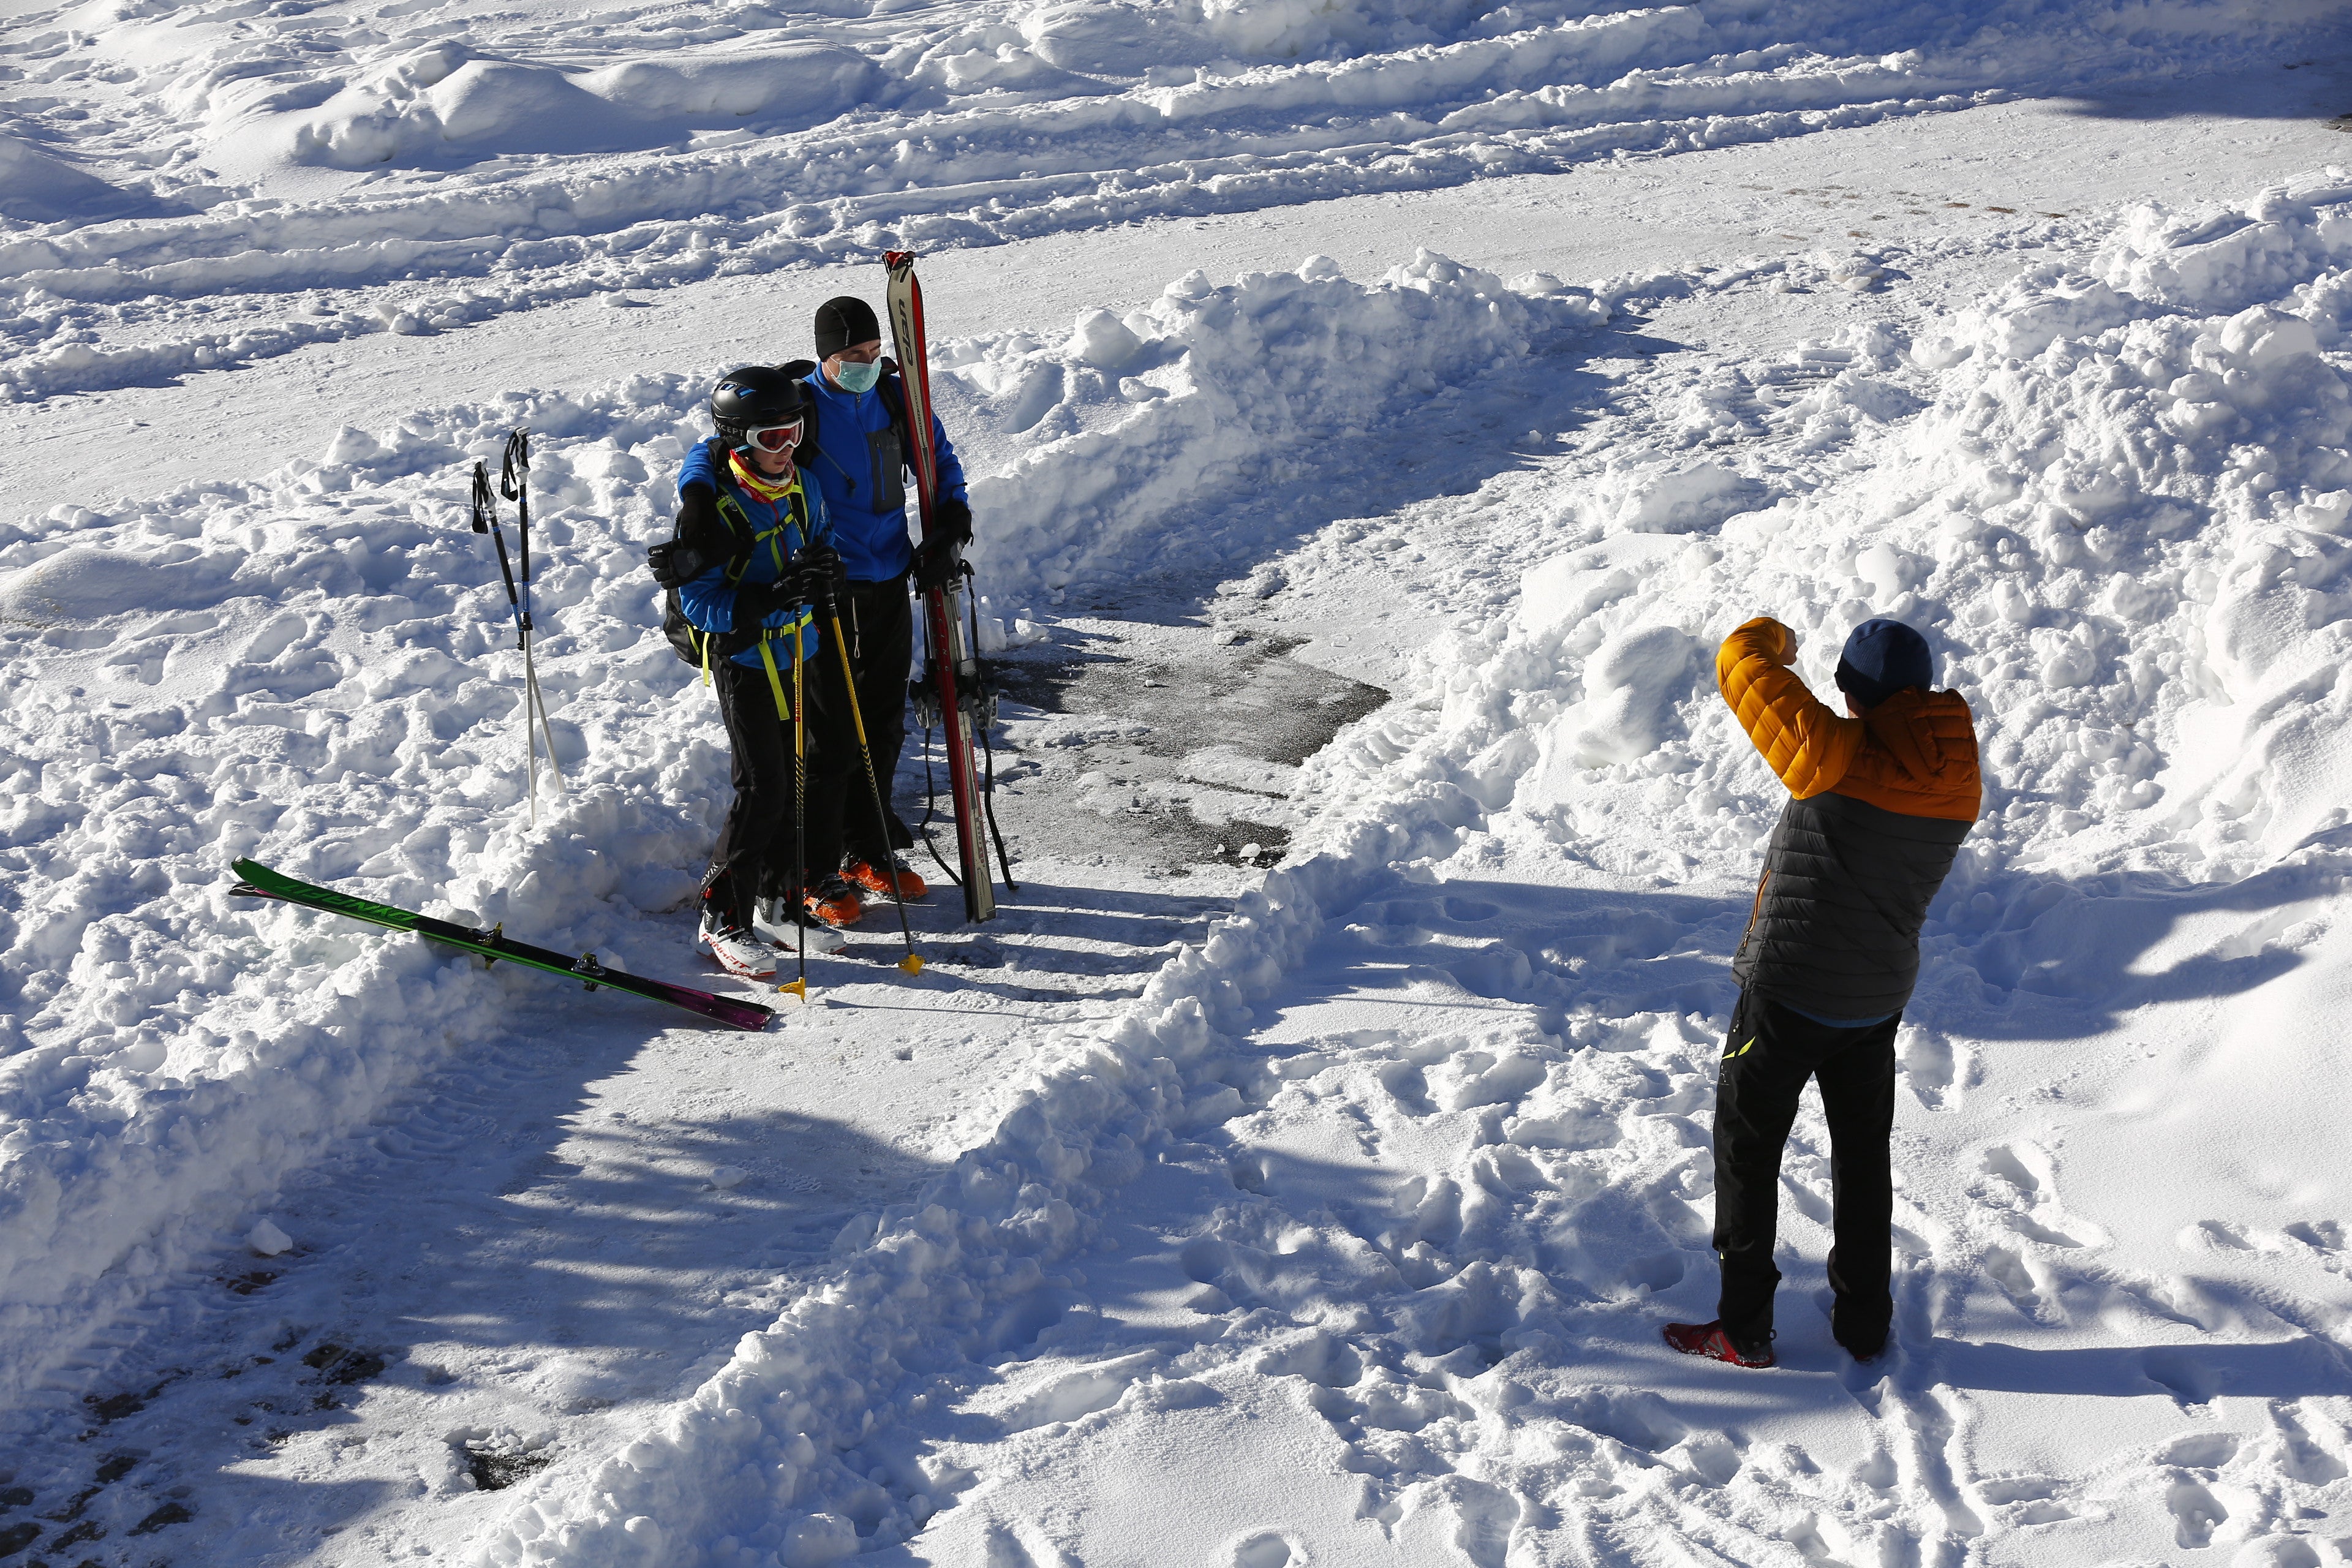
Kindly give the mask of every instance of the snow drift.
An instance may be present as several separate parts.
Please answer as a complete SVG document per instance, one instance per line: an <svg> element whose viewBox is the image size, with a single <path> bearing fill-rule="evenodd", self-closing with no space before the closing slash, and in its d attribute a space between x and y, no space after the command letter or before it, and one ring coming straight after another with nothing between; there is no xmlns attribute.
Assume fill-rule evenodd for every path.
<svg viewBox="0 0 2352 1568"><path fill-rule="evenodd" d="M880 71L864 57L844 48L805 43L768 51L630 61L576 75L551 68L474 56L460 43L441 43L396 62L342 89L314 110L288 112L244 130L243 135L282 142L289 161L358 170L393 163L425 165L474 161L487 154L602 152L664 144L697 129L753 125L763 131L799 130L831 120L873 98L884 84Z"/></svg>

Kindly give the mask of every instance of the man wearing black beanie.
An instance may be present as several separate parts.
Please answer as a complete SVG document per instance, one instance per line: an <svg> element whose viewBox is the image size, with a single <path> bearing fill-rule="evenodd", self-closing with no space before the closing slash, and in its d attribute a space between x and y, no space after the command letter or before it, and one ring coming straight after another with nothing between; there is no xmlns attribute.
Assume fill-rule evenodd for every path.
<svg viewBox="0 0 2352 1568"><path fill-rule="evenodd" d="M1918 929L1981 805L1973 715L1958 693L1931 689L1934 659L1923 637L1893 619L1865 620L1848 638L1835 675L1849 713L1837 715L1795 674L1796 634L1775 619L1759 616L1737 628L1721 647L1716 666L1723 697L1791 795L1768 846L1753 911L1732 966L1741 986L1721 1063L1714 1128L1717 1249L1722 1278L1716 1321L1666 1325L1665 1340L1677 1351L1750 1367L1770 1367L1780 1160L1807 1080L1818 1082L1831 1138L1834 1242L1828 1261L1833 1337L1859 1361L1878 1355L1891 1329L1892 1127L1895 1089L1895 1036L1919 973Z"/></svg>
<svg viewBox="0 0 2352 1568"><path fill-rule="evenodd" d="M799 464L822 492L847 583L840 608L875 773L887 795L903 746L914 629L908 585L931 586L971 537L971 519L961 462L934 413L931 436L937 473L932 536L919 546L910 536L908 506L908 447L904 391L890 363L883 359L880 320L866 300L840 295L818 306L813 325L818 365L804 378L817 405L813 449L804 449ZM825 770L844 785L810 801L812 836L821 825L818 813L838 813L845 853L840 875L819 889L812 906L829 911L856 908L859 894L921 898L927 886L900 856L913 837L893 812L877 823L864 790L851 783L860 767L853 759L845 770ZM821 675L811 706L846 723L847 695L836 659Z"/></svg>

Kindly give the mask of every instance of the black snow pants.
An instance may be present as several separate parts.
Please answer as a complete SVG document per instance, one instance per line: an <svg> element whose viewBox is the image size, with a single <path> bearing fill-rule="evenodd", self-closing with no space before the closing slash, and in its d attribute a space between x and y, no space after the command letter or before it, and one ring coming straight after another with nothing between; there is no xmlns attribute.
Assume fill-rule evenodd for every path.
<svg viewBox="0 0 2352 1568"><path fill-rule="evenodd" d="M1722 1267L1718 1315L1727 1336L1745 1346L1768 1338L1772 1329L1772 1294L1780 1276L1774 1264L1780 1159L1808 1077L1819 1082L1831 1140L1834 1244L1827 1266L1833 1294L1832 1331L1839 1342L1859 1356L1875 1353L1891 1323L1892 1128L1895 1083L1895 1040L1900 1016L1856 1029L1814 1022L1752 991L1743 991L1735 1008L1720 1068L1714 1131L1717 1209L1713 1242Z"/></svg>
<svg viewBox="0 0 2352 1568"><path fill-rule="evenodd" d="M712 663L711 677L731 749L730 775L734 795L704 879L703 899L717 923L748 925L759 898L782 895L799 879L792 861L794 795L794 739L792 721L781 716L765 668L744 667L730 659ZM836 734L814 700L807 702L805 863L820 878L837 864L840 855L839 764L856 765L845 714ZM793 689L787 643L777 644L780 680L788 700ZM812 684L815 670L803 669L803 681ZM828 795L836 802L827 810L821 802Z"/></svg>
<svg viewBox="0 0 2352 1568"><path fill-rule="evenodd" d="M881 823L876 820L875 790L866 778L831 624L822 625L824 670L812 689L813 720L835 737L835 755L828 757L827 777L838 782L811 805L812 843L819 830L835 849L833 859L820 861L812 849L811 867L820 877L835 868L843 851L873 864L887 864L890 854L911 846L912 835L889 805L893 782L905 739L913 630L912 608L906 577L877 582L850 582L838 598L841 628L856 679L856 695L886 814Z"/></svg>

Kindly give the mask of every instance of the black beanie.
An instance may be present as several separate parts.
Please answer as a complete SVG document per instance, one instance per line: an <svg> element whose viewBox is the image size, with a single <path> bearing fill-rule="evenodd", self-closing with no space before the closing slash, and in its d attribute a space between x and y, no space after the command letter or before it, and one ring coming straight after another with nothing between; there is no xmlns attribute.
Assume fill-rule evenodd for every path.
<svg viewBox="0 0 2352 1568"><path fill-rule="evenodd" d="M1873 618L1855 627L1847 641L1835 673L1835 683L1866 710L1876 707L1902 689L1930 685L1934 677L1932 654L1924 637L1916 630L1893 619Z"/></svg>
<svg viewBox="0 0 2352 1568"><path fill-rule="evenodd" d="M828 359L847 347L880 339L880 325L873 310L863 300L854 296L839 296L824 302L815 311L814 329L815 353L820 360Z"/></svg>

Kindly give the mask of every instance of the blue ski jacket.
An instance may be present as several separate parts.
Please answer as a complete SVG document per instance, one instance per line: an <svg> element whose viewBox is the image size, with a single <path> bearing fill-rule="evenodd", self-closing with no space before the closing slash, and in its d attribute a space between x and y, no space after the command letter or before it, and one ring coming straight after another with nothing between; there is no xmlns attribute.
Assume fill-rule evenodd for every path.
<svg viewBox="0 0 2352 1568"><path fill-rule="evenodd" d="M906 472L910 455L905 452L893 417L904 396L896 376L887 376L874 390L856 395L830 384L820 367L804 377L819 405L816 423L818 449L808 457L806 473L814 477L835 531L832 541L852 582L885 582L905 574L911 562L914 548L908 527ZM936 413L931 419L940 496L966 499L965 475Z"/></svg>
<svg viewBox="0 0 2352 1568"><path fill-rule="evenodd" d="M809 543L834 542L822 491L807 484L805 474L796 474L791 492L771 503L738 483L729 462L729 449L714 436L698 444L685 458L677 480L678 492L697 484L713 490L722 516L737 532L738 549L750 551L679 587L679 608L688 622L707 637L725 637L738 630L734 614L738 584L770 584L782 579L789 560ZM811 608L772 611L761 623L761 637L731 656L735 663L753 668L788 667L791 654L788 646L793 626L798 625L803 659L814 659L821 645Z"/></svg>

